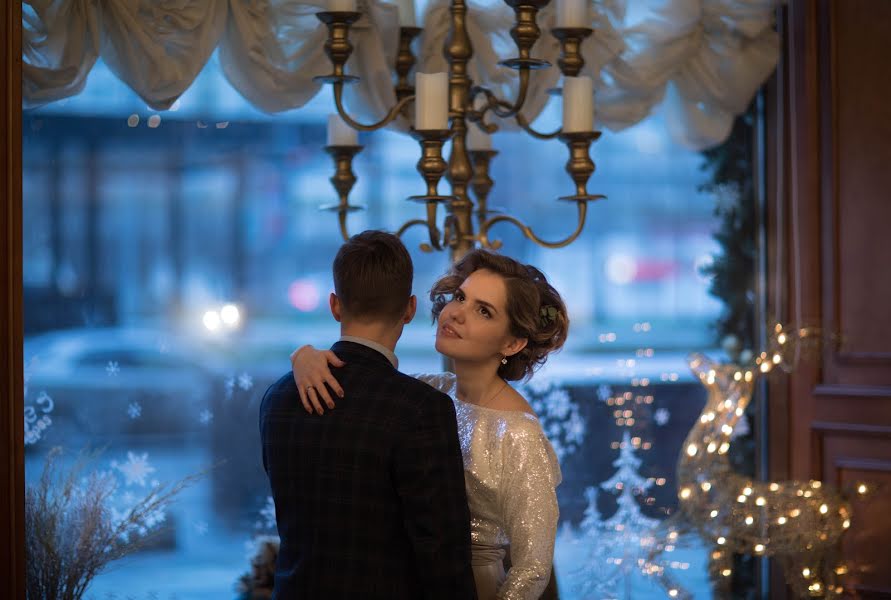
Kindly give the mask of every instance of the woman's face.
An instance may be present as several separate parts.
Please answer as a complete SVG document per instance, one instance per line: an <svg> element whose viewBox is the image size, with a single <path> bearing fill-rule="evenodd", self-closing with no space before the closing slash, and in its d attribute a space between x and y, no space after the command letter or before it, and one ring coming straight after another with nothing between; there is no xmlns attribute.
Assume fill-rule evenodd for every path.
<svg viewBox="0 0 891 600"><path fill-rule="evenodd" d="M507 310L507 288L503 277L487 270L481 269L472 273L461 285L450 302L445 306L439 315L435 346L437 351L448 357L458 361L483 362L499 362L503 356L513 355L524 347L526 340L516 338L510 334L510 325Z"/></svg>

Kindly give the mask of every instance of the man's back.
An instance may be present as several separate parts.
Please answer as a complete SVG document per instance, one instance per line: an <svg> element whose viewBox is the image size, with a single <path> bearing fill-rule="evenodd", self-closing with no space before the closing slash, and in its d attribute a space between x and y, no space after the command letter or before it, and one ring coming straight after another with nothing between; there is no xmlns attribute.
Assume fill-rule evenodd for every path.
<svg viewBox="0 0 891 600"><path fill-rule="evenodd" d="M290 372L269 388L261 406L260 421L264 465L271 482L281 543L274 588L276 598L470 598L474 596L470 557L469 519L454 409L450 398L399 372L379 352L353 342L338 342L333 349L347 364L334 373L346 393L336 409L320 416L304 412Z"/></svg>

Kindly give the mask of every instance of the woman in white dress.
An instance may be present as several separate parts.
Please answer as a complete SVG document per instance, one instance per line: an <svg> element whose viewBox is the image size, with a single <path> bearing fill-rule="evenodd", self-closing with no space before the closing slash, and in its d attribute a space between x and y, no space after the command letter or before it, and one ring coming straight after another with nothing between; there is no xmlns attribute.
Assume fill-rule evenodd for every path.
<svg viewBox="0 0 891 600"><path fill-rule="evenodd" d="M437 327L435 348L452 361L454 373L415 376L449 395L455 403L471 520L472 562L479 600L537 600L549 582L558 517L555 489L562 477L556 456L528 402L507 383L529 377L566 340L569 322L562 299L538 269L484 250L474 250L457 263L430 291ZM338 395L343 393L327 366L343 364L332 353L305 346L292 354L292 365L305 409L321 412L320 399L333 406L326 384ZM309 398L301 392L311 386L320 393ZM509 552L510 568L506 573L503 567L504 554Z"/></svg>

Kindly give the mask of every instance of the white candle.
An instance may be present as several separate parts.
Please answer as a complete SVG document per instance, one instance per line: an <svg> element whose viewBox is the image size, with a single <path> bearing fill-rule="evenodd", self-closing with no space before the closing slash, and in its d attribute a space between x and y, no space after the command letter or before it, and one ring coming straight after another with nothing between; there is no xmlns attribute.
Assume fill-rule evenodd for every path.
<svg viewBox="0 0 891 600"><path fill-rule="evenodd" d="M589 0L557 0L557 27L562 28L590 27L591 23L589 13Z"/></svg>
<svg viewBox="0 0 891 600"><path fill-rule="evenodd" d="M448 82L448 75L443 72L430 74L416 73L416 88L415 123L415 130L443 130L448 129L448 111L449 105Z"/></svg>
<svg viewBox="0 0 891 600"><path fill-rule="evenodd" d="M564 77L562 97L563 97L563 133L593 131L594 108L593 97L593 80L589 77Z"/></svg>
<svg viewBox="0 0 891 600"><path fill-rule="evenodd" d="M417 25L414 0L397 0L396 4L398 8L399 18L399 25L402 27L416 27Z"/></svg>
<svg viewBox="0 0 891 600"><path fill-rule="evenodd" d="M332 146L340 145L341 146L353 146L358 145L358 137L357 132L341 119L339 115L335 114L330 114L328 118L327 135L327 145Z"/></svg>
<svg viewBox="0 0 891 600"><path fill-rule="evenodd" d="M482 130L476 125L472 123L468 123L467 142L467 146L468 150L492 150L492 143L491 136Z"/></svg>
<svg viewBox="0 0 891 600"><path fill-rule="evenodd" d="M334 12L356 12L356 0L329 0L328 10Z"/></svg>

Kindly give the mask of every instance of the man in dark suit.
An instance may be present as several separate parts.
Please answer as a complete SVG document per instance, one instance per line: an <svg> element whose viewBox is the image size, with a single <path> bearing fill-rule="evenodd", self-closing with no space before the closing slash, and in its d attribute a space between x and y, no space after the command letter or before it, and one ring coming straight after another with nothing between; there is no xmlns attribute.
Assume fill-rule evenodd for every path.
<svg viewBox="0 0 891 600"><path fill-rule="evenodd" d="M404 245L394 235L368 231L351 238L338 252L333 267L335 290L330 299L332 315L341 323L341 339L331 348L346 364L333 372L345 395L334 409L321 416L305 412L290 371L267 390L260 411L263 462L270 481L281 543L276 567L274 599L468 599L476 597L470 558L469 516L454 406L449 397L398 371L394 350L404 326L415 316L416 298L411 294L413 267Z"/></svg>

